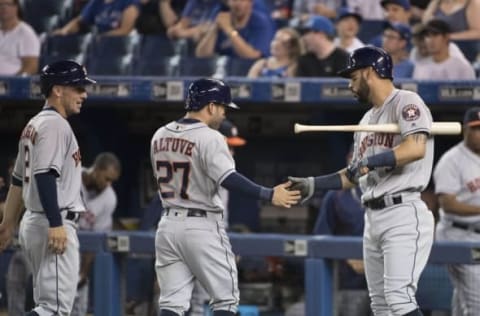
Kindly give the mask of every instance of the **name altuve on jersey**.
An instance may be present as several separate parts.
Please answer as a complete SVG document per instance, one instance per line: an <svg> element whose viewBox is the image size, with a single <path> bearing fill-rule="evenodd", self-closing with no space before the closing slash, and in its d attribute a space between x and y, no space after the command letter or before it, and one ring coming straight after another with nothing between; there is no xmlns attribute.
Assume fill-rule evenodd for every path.
<svg viewBox="0 0 480 316"><path fill-rule="evenodd" d="M192 152L194 147L195 147L195 143L181 138L169 137L164 137L166 138L161 138L154 140L153 147L154 154L167 151L174 152L178 152L188 156L192 156Z"/></svg>

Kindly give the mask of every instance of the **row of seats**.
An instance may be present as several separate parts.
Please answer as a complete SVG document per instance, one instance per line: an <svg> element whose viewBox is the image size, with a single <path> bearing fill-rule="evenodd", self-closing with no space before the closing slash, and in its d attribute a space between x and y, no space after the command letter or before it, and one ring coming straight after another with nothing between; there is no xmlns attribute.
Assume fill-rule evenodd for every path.
<svg viewBox="0 0 480 316"><path fill-rule="evenodd" d="M156 76L209 76L213 75L224 76L245 76L254 61L248 60L236 58L229 58L225 56L208 58L197 58L180 53L182 46L174 43L166 38L159 36L138 36L134 35L125 37L101 36L87 35L48 36L43 40L40 62L42 66L60 59L71 59L86 65L90 73L100 75L133 75Z"/></svg>

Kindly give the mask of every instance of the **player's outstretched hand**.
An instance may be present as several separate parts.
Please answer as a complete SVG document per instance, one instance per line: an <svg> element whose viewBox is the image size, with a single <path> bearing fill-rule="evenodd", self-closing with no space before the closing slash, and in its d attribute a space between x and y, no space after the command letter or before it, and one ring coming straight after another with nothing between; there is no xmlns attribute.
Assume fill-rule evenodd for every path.
<svg viewBox="0 0 480 316"><path fill-rule="evenodd" d="M314 178L312 177L301 178L297 177L293 177L289 176L288 178L291 182L292 184L290 188L290 190L299 190L301 194L301 198L302 200L300 201L302 204L308 200L313 196L314 192Z"/></svg>
<svg viewBox="0 0 480 316"><path fill-rule="evenodd" d="M273 188L274 191L272 199L272 204L277 206L281 206L289 208L293 205L297 204L301 197L300 191L296 190L291 190L292 183L289 181L278 185Z"/></svg>
<svg viewBox="0 0 480 316"><path fill-rule="evenodd" d="M13 236L14 228L2 222L1 224L0 222L0 252L6 249L10 244Z"/></svg>
<svg viewBox="0 0 480 316"><path fill-rule="evenodd" d="M64 226L59 226L57 227L50 227L48 231L48 246L51 251L56 254L63 254L66 248L67 240L67 235Z"/></svg>

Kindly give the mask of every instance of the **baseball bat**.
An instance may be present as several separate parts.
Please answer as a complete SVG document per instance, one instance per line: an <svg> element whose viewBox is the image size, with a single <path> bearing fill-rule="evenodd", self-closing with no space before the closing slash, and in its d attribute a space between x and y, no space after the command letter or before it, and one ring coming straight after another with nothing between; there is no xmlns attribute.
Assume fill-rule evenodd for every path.
<svg viewBox="0 0 480 316"><path fill-rule="evenodd" d="M387 124L365 125L304 125L295 123L294 127L294 131L296 134L304 132L325 132L329 131L344 132L357 132L361 131L368 132L399 133L400 131L398 124L392 123ZM432 122L431 133L435 135L455 135L460 134L462 130L462 125L458 122Z"/></svg>

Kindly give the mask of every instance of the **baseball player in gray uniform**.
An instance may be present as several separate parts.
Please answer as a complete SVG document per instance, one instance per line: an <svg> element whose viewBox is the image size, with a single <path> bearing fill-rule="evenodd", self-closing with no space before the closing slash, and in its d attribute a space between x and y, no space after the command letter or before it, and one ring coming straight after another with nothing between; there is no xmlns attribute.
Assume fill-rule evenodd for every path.
<svg viewBox="0 0 480 316"><path fill-rule="evenodd" d="M239 295L236 263L225 228L223 217L224 207L218 192L221 185L229 190L235 190L266 201L270 201L275 205L286 207L296 204L300 197L300 192L296 190L289 191L290 181L279 185L272 189L257 185L235 171L235 165L224 137L216 130L225 117L225 107L238 108L232 101L229 86L220 80L210 79L199 79L190 84L185 108L187 112L186 116L157 129L151 141L151 160L160 195L165 211L158 225L155 242L156 248L156 259L155 266L160 289L159 306L161 316L172 316L183 315L189 308L192 291L197 278L211 296L210 305L215 316L235 315L239 301Z"/></svg>
<svg viewBox="0 0 480 316"><path fill-rule="evenodd" d="M81 191L86 210L80 217L78 225L79 230L92 231L100 233L110 232L112 229L112 216L117 206L117 197L115 192L111 185L119 178L121 171L121 163L114 153L104 152L97 155L93 164L90 168L84 168L82 172L82 184ZM77 291L71 316L83 316L87 315L88 305L89 289L88 282L92 265L95 258L95 253L82 253L80 263L80 274Z"/></svg>
<svg viewBox="0 0 480 316"><path fill-rule="evenodd" d="M361 119L360 124L397 123L400 127L400 134L360 132L354 134L354 151L352 163L346 168L338 172L323 176L303 178L289 178L293 183L292 188L301 190L305 200L311 197L316 190L349 188L359 184L362 191L362 202L366 208L363 247L365 269L372 309L375 315L422 315L415 298L418 279L427 262L433 241L434 222L432 214L420 197L420 192L424 190L430 179L433 160L433 140L430 134L432 119L430 111L419 96L413 92L395 89L392 83L392 58L383 50L370 45L356 50L350 55L347 68L339 74L350 79L350 89L359 101L372 104L372 108Z"/></svg>
<svg viewBox="0 0 480 316"><path fill-rule="evenodd" d="M26 210L20 223L19 236L20 243L32 268L34 288L34 299L37 307L26 315L35 316L70 315L77 287L79 268L79 244L76 232L76 223L80 213L85 210L80 196L81 184L81 156L76 138L66 118L80 112L81 107L87 96L85 85L96 83L87 77L85 68L72 61L59 61L46 66L42 71L40 77L41 90L46 99L46 103L42 110L28 122L20 137L18 153L7 198L4 217L0 227L0 250L4 249L10 241L24 202Z"/></svg>
<svg viewBox="0 0 480 316"><path fill-rule="evenodd" d="M437 226L436 234L437 240L468 241L480 242L480 114L480 107L475 107L466 111L464 119L464 140L444 153L435 167L434 173L435 191L439 198L440 207L440 220ZM480 265L449 265L448 269L454 288L452 303L452 316L471 316L480 314Z"/></svg>

